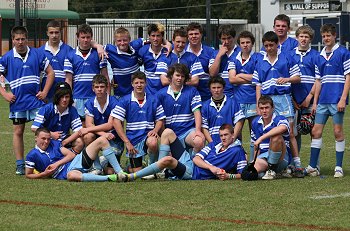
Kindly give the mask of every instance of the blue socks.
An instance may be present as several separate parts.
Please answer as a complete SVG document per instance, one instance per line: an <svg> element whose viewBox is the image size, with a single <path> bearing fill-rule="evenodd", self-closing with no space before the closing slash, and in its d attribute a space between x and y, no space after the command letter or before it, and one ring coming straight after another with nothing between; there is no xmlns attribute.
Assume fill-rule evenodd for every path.
<svg viewBox="0 0 350 231"><path fill-rule="evenodd" d="M83 173L82 176L82 181L87 182L99 182L108 181L108 176L106 175L96 175L88 173Z"/></svg>
<svg viewBox="0 0 350 231"><path fill-rule="evenodd" d="M320 148L317 148L311 147L310 161L310 165L312 168L316 168L319 157L320 152Z"/></svg>
<svg viewBox="0 0 350 231"><path fill-rule="evenodd" d="M116 153L112 147L110 145L109 147L105 149L102 151L103 155L104 156L105 156L108 161L112 166L115 172L118 173L122 171L122 168L120 166L116 157Z"/></svg>
<svg viewBox="0 0 350 231"><path fill-rule="evenodd" d="M158 160L162 159L164 157L169 155L170 150L170 146L168 145L161 144L159 148L159 155Z"/></svg>
<svg viewBox="0 0 350 231"><path fill-rule="evenodd" d="M157 163L154 163L141 170L135 173L134 174L135 179L138 178L139 178L150 175L160 172L162 170L158 167Z"/></svg>

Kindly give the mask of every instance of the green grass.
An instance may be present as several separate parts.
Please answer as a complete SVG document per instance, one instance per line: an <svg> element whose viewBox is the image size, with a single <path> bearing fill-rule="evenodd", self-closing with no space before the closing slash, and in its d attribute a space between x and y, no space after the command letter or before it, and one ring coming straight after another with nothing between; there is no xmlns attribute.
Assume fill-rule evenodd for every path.
<svg viewBox="0 0 350 231"><path fill-rule="evenodd" d="M345 178L334 180L333 175L335 159L335 146L330 120L324 135L324 147L321 152L321 172L323 177L296 179L283 179L272 181L245 182L241 181L140 181L128 183L73 183L64 181L48 180L29 180L22 176L15 176L14 157L12 151L12 129L11 122L7 119L8 113L8 106L1 98L0 103L0 131L1 135L0 144L1 150L0 173L1 184L0 191L0 230L150 230L350 230L350 189L348 148L344 160ZM304 166L308 163L309 154L309 138L305 135L301 155ZM29 129L30 125L28 122L25 137L25 146L26 152L34 146L33 135ZM349 115L344 120L345 131L349 131ZM331 196L336 196L317 200L316 196ZM247 128L245 128L244 138L248 136Z"/></svg>

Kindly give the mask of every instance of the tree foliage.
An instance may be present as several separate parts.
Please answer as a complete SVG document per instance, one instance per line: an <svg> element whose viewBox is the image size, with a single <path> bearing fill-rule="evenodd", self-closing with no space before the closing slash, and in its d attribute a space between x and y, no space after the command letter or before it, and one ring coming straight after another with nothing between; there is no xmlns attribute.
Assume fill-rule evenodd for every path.
<svg viewBox="0 0 350 231"><path fill-rule="evenodd" d="M138 18L142 19L151 18L206 18L206 0L179 0L175 1L169 0L150 0L146 1L142 0L121 0L117 1L103 0L75 0L73 1L69 1L69 9L78 12L82 19L89 18ZM258 0L211 0L211 18L218 18L241 19L248 19L249 22L254 23L258 21Z"/></svg>

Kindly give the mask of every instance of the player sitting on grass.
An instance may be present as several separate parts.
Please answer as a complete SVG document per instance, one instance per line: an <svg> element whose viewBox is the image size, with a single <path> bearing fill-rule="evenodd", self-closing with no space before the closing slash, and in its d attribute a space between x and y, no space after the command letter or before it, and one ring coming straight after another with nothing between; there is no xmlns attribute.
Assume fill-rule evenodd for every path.
<svg viewBox="0 0 350 231"><path fill-rule="evenodd" d="M35 132L35 147L27 154L25 163L26 165L25 174L28 179L52 178L73 181L118 181L119 176L114 174L105 176L95 175L88 172L94 161L98 156L99 151L102 150L103 155L112 163L116 163L115 152L106 138L100 137L93 142L83 150L80 154L76 155L68 149L61 146L60 142L52 139L49 130L45 128L38 128ZM34 173L34 169L40 172L38 173Z"/></svg>
<svg viewBox="0 0 350 231"><path fill-rule="evenodd" d="M176 135L171 129L165 129L161 137L160 156L164 156L163 158L136 173L127 175L124 181L132 181L139 178L154 174L161 179L164 175L160 173L163 169L169 169L169 171L165 171L165 178L180 179L186 180L191 179L199 179L203 180L208 179L214 179L218 178L222 180L231 179L240 179L242 171L246 164L246 156L239 140L234 140L232 125L225 124L220 127L220 133L221 143L215 145L215 143L211 143L195 156L192 162L190 155L185 149Z"/></svg>
<svg viewBox="0 0 350 231"><path fill-rule="evenodd" d="M274 104L270 96L261 96L258 101L258 105L261 115L255 118L252 123L251 137L254 142L254 150L258 149L257 158L255 163L255 167L258 173L266 172L262 179L269 180L275 179L276 173L280 172L286 168L291 158L288 151L289 147L289 121L283 116L274 114Z"/></svg>

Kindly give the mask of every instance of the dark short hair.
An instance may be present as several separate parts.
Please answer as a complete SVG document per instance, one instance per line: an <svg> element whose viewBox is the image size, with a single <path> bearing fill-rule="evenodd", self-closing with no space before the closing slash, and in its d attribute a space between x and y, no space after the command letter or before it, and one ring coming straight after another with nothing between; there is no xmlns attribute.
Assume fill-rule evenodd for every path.
<svg viewBox="0 0 350 231"><path fill-rule="evenodd" d="M255 42L255 38L253 34L249 31L242 31L238 36L237 41L239 45L240 43L240 39L243 38L249 38L254 46Z"/></svg>
<svg viewBox="0 0 350 231"><path fill-rule="evenodd" d="M95 84L106 84L104 85L108 86L108 82L106 77L105 76L100 74L96 74L93 78L92 82L93 86Z"/></svg>
<svg viewBox="0 0 350 231"><path fill-rule="evenodd" d="M70 99L69 106L72 106L73 102L74 103L73 99L72 90L70 86L67 82L58 82L55 87L55 93L53 97L53 102L56 106L57 105L59 104L60 97L61 98L65 95L69 94L70 95Z"/></svg>
<svg viewBox="0 0 350 231"><path fill-rule="evenodd" d="M208 83L209 89L211 85L211 84L218 83L222 85L224 89L226 84L226 83L224 79L222 77L218 76L214 76L210 78Z"/></svg>
<svg viewBox="0 0 350 231"><path fill-rule="evenodd" d="M187 31L182 27L175 29L173 33L172 39L175 40L176 37L178 36L187 38Z"/></svg>
<svg viewBox="0 0 350 231"><path fill-rule="evenodd" d="M168 78L171 79L172 79L172 77L175 72L175 71L185 76L185 82L189 81L190 80L189 71L188 67L184 64L178 63L174 63L176 64L171 65L168 70L167 75Z"/></svg>
<svg viewBox="0 0 350 231"><path fill-rule="evenodd" d="M320 29L320 33L323 34L321 33L326 33L328 32L332 34L332 35L336 35L336 28L334 24L327 23L327 24L322 25Z"/></svg>
<svg viewBox="0 0 350 231"><path fill-rule="evenodd" d="M190 22L192 23L188 24L187 29L186 27L187 32L191 30L196 30L197 28L202 35L203 33L203 29L202 25L196 22Z"/></svg>
<svg viewBox="0 0 350 231"><path fill-rule="evenodd" d="M28 35L28 32L26 28L27 27L20 26L16 26L12 28L11 33L12 38L14 38L16 34L24 34L27 39Z"/></svg>
<svg viewBox="0 0 350 231"><path fill-rule="evenodd" d="M50 27L60 28L61 30L61 25L59 21L53 20L51 21L49 21L47 25L47 29Z"/></svg>
<svg viewBox="0 0 350 231"><path fill-rule="evenodd" d="M151 35L152 32L157 32L159 31L162 35L163 37L164 35L164 26L160 23L153 24L155 23L148 25L147 29L148 35Z"/></svg>
<svg viewBox="0 0 350 231"><path fill-rule="evenodd" d="M274 107L274 105L273 101L271 97L267 95L263 95L259 98L258 103L257 107L258 106L260 105L258 104L264 104L262 105L269 104L273 107Z"/></svg>
<svg viewBox="0 0 350 231"><path fill-rule="evenodd" d="M220 39L222 35L230 35L234 38L236 35L236 31L233 26L232 24L222 24L224 25L220 25L218 29L218 36Z"/></svg>
<svg viewBox="0 0 350 231"><path fill-rule="evenodd" d="M134 72L131 76L131 82L132 82L136 79L140 79L145 81L146 83L146 76L144 72L140 71L138 71Z"/></svg>
<svg viewBox="0 0 350 231"><path fill-rule="evenodd" d="M79 37L80 33L89 34L90 32L91 36L93 36L93 32L91 27L87 24L81 24L80 26L79 24L76 34L76 36Z"/></svg>
<svg viewBox="0 0 350 231"><path fill-rule="evenodd" d="M45 127L42 127L38 128L35 132L35 136L37 136L42 132L50 134L50 130Z"/></svg>
<svg viewBox="0 0 350 231"><path fill-rule="evenodd" d="M235 133L234 132L234 127L230 124L222 124L219 129L219 131L224 131L222 130L228 129L231 134Z"/></svg>
<svg viewBox="0 0 350 231"><path fill-rule="evenodd" d="M288 28L290 28L290 20L289 16L288 16L284 14L281 14L277 15L274 19L274 27L277 20L279 21L283 21L287 23Z"/></svg>
<svg viewBox="0 0 350 231"><path fill-rule="evenodd" d="M277 34L276 33L272 31L269 31L265 33L262 38L262 43L264 43L266 41L273 42L277 44L278 44L279 39L278 38Z"/></svg>

